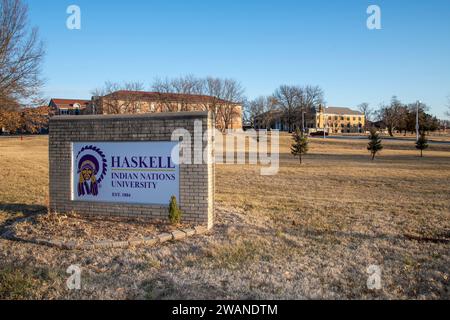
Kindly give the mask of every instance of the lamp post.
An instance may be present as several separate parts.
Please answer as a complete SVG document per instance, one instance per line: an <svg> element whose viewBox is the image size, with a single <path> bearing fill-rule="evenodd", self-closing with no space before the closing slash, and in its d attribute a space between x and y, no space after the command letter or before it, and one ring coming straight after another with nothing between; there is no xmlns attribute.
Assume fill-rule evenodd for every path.
<svg viewBox="0 0 450 320"><path fill-rule="evenodd" d="M420 132L419 134L420 129L419 120L419 107L421 103L421 101L417 101L416 104L416 142L418 142L420 137Z"/></svg>
<svg viewBox="0 0 450 320"><path fill-rule="evenodd" d="M306 132L306 113L303 109L302 111L302 134L305 134Z"/></svg>
<svg viewBox="0 0 450 320"><path fill-rule="evenodd" d="M317 127L318 131L320 127L320 118L322 118L323 123L322 127L324 136L324 140L326 136L325 131L326 123L325 125L326 119L326 113L325 106L321 104L319 104L319 115L320 113L319 120L318 129Z"/></svg>

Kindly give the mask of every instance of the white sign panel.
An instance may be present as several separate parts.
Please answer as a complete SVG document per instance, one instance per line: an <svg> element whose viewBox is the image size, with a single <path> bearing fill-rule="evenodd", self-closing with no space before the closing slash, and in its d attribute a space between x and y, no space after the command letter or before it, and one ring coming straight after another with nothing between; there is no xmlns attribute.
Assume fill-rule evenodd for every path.
<svg viewBox="0 0 450 320"><path fill-rule="evenodd" d="M97 143L89 142L72 143L72 201L106 202L140 204L168 205L172 196L179 198L179 142L101 142Z"/></svg>

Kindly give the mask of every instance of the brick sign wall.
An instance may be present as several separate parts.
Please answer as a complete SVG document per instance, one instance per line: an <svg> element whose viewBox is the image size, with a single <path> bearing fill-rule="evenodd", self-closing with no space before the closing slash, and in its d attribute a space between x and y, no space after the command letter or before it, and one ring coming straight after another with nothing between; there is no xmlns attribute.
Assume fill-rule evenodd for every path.
<svg viewBox="0 0 450 320"><path fill-rule="evenodd" d="M170 195L177 195L180 208L183 212L183 222L212 227L214 216L214 165L205 161L194 161L195 155L201 154L212 158L214 153L212 133L195 142L194 127L200 128L203 134L212 128L213 120L209 113L202 112L131 115L85 116L65 116L53 117L50 122L49 157L50 167L50 207L52 212L63 213L75 212L84 215L103 216L138 217L167 221ZM189 134L192 138L190 144L193 164L176 162L178 154L171 155L169 149L176 145L181 149L180 144L172 141L172 134L177 129Z"/></svg>

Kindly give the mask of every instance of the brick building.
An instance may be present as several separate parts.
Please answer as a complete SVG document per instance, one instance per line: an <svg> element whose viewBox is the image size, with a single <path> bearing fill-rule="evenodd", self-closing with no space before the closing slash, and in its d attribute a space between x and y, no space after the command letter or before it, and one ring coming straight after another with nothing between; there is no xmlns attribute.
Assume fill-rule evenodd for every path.
<svg viewBox="0 0 450 320"><path fill-rule="evenodd" d="M90 100L72 99L62 99L52 98L49 103L50 111L49 111L51 115L82 115L87 109L91 102Z"/></svg>
<svg viewBox="0 0 450 320"><path fill-rule="evenodd" d="M242 106L239 104L209 96L203 95L180 94L136 91L126 91L122 90L100 97L94 97L86 110L86 114L131 114L150 113L175 112L212 111L216 119L216 127L221 129L225 128L230 129L242 129Z"/></svg>

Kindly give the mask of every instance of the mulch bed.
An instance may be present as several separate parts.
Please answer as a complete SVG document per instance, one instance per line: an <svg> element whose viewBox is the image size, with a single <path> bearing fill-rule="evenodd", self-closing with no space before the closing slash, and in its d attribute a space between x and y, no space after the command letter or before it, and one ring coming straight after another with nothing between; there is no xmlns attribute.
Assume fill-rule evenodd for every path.
<svg viewBox="0 0 450 320"><path fill-rule="evenodd" d="M130 219L105 217L99 218L84 217L76 214L65 215L50 213L48 214L34 216L16 223L12 227L12 231L15 237L25 240L44 239L51 239L66 242L70 241L81 242L95 242L107 240L114 241L127 241L147 238L162 233L169 233L184 226L172 226L167 223L160 223L156 224L142 219Z"/></svg>

